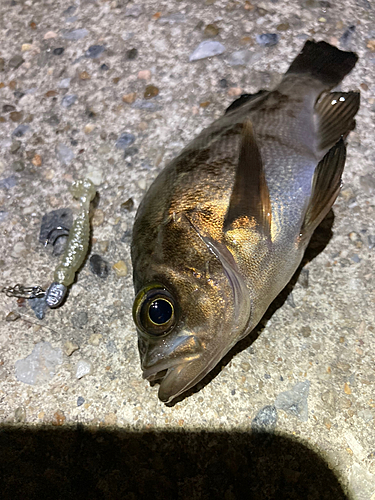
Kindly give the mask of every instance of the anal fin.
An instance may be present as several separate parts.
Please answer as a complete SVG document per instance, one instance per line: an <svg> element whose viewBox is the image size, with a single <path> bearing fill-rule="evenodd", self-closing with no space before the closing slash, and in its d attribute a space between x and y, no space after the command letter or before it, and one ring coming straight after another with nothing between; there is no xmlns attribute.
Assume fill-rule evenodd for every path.
<svg viewBox="0 0 375 500"><path fill-rule="evenodd" d="M238 219L246 217L255 221L258 231L268 238L270 237L271 214L271 204L268 187L266 182L262 160L251 121L247 119L243 124L240 152L237 167L233 189L231 194L229 206L225 217L223 230L228 231L233 227L233 223Z"/></svg>
<svg viewBox="0 0 375 500"><path fill-rule="evenodd" d="M316 167L313 179L311 194L309 202L301 229L301 241L305 241L306 238L310 238L315 229L325 217L329 211L339 193L341 185L341 178L345 163L346 153L346 148L344 140L340 139L328 152Z"/></svg>

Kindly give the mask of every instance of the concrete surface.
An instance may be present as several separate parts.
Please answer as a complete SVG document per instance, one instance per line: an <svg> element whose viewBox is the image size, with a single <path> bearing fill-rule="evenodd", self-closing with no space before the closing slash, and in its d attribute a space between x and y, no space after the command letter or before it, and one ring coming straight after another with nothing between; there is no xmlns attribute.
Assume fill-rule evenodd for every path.
<svg viewBox="0 0 375 500"><path fill-rule="evenodd" d="M0 350L0 419L9 432L45 424L63 428L76 425L143 431L254 431L257 426L311 447L337 475L348 498L375 500L375 295L374 291L375 223L374 125L375 113L375 3L367 0L335 2L301 1L245 1L223 0L129 3L125 1L83 0L70 4L59 0L2 0L0 7L0 205L1 285L49 285L58 259L38 241L42 215L58 208L70 207L76 215L79 206L68 192L72 180L88 176L97 184L99 195L94 214L91 252L102 256L111 267L107 279L92 274L88 260L76 278L64 307L50 311L39 321L26 303L1 295ZM187 142L222 113L241 91L250 93L275 84L308 37L325 40L347 50L355 50L361 59L341 88L361 90L362 98L356 129L350 136L343 189L334 207L332 238L326 228L319 244L326 247L303 268L291 293L258 331L258 338L236 350L201 388L170 408L157 400L157 388L142 380L131 310L133 298L130 255L130 235L136 207L158 172ZM54 373L33 386L16 379L15 361L26 358L41 341L64 353ZM226 52L212 58L189 62L190 53L207 37L222 42ZM255 35L278 33L278 43L270 48L259 45ZM122 133L134 134L135 142L124 152L115 145ZM91 362L91 373L77 380L76 366L80 359ZM233 66L234 52L245 49L246 65ZM146 85L158 87L158 95L144 99ZM131 212L120 206L131 197L135 205ZM20 138L12 135L17 126L28 125ZM228 487L222 498L237 498L236 493ZM95 59L97 49L87 50L95 44L105 48ZM284 498L278 492L257 498ZM286 483L298 483L298 476L292 475ZM190 497L200 498L193 487Z"/></svg>

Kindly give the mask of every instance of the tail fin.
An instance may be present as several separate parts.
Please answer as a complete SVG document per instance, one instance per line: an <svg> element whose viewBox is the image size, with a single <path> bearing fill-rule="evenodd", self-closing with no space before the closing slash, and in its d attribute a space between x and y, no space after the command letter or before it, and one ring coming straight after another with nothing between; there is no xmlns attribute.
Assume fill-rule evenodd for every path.
<svg viewBox="0 0 375 500"><path fill-rule="evenodd" d="M292 63L286 74L294 74L302 73L309 74L323 83L329 88L336 86L353 68L357 61L358 57L355 53L342 51L331 45L323 41L317 42L307 40L301 52Z"/></svg>

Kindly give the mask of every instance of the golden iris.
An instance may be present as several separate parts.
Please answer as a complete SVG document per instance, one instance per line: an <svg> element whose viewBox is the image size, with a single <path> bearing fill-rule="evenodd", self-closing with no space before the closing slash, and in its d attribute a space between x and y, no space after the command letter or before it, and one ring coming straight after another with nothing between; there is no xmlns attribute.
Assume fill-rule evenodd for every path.
<svg viewBox="0 0 375 500"><path fill-rule="evenodd" d="M133 307L133 318L138 328L145 333L152 336L161 336L167 334L173 329L177 322L176 313L176 306L174 298L168 290L161 283L152 283L143 288L136 296Z"/></svg>

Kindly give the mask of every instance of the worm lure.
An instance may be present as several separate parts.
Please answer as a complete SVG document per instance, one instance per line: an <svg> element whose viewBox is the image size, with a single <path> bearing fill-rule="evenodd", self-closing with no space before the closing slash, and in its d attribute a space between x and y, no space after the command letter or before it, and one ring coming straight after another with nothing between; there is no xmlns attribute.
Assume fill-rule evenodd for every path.
<svg viewBox="0 0 375 500"><path fill-rule="evenodd" d="M70 230L66 248L60 262L54 272L53 282L45 292L40 286L26 287L19 284L12 287L4 287L2 290L7 296L31 299L40 298L44 297L47 305L51 308L55 308L61 305L65 297L68 288L74 281L76 273L82 264L87 254L89 245L90 227L89 213L90 205L96 194L96 190L92 182L88 179L84 179L73 183L70 190L74 198L79 199L81 204L81 209ZM47 238L46 244L49 242Z"/></svg>

